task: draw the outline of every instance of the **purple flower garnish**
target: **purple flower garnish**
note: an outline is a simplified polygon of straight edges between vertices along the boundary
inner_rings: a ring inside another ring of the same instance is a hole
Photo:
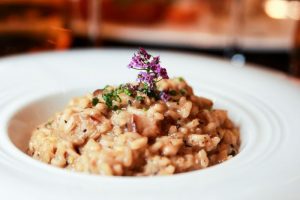
[[[148,54],[146,50],[142,48],[140,48],[138,52],[136,53],[138,54],[134,54],[130,63],[128,66],[129,68],[140,69],[145,69],[149,67],[150,63],[150,58],[153,57],[149,54]]]
[[[139,55],[134,54],[130,63],[128,66],[129,68],[138,69],[145,69],[149,66],[145,63],[145,59],[140,56],[142,55],[137,54]]]
[[[140,48],[137,53],[133,56],[131,61],[128,66],[128,67],[133,69],[140,70],[140,72],[138,75],[137,81],[145,88],[146,85],[148,95],[149,94],[158,94],[155,96],[159,96],[159,98],[165,101],[165,100],[169,99],[168,94],[164,92],[161,95],[157,89],[156,83],[163,79],[169,79],[169,77],[165,68],[161,67],[160,62],[160,57],[158,56],[154,57],[148,53],[145,49],[141,48]]]
[[[137,81],[141,83],[144,83],[148,85],[148,87],[149,85],[151,89],[154,87],[155,79],[156,78],[154,74],[151,74],[147,72],[140,72],[138,75]]]
[[[155,71],[158,75],[160,77],[163,79],[169,79],[169,77],[165,68],[158,67]]]
[[[145,49],[141,48],[140,48],[138,52],[133,56],[131,61],[128,67],[131,68],[145,71],[146,73],[143,72],[139,73],[138,80],[138,81],[147,83],[150,80],[156,82],[162,79],[167,79],[169,78],[167,72],[165,68],[161,67],[160,62],[160,58],[159,56],[155,57],[151,56]]]
[[[140,48],[138,52],[138,54],[142,55],[144,58],[149,59],[151,58],[151,55],[149,54],[148,53],[144,48]]]
[[[152,61],[149,63],[151,69],[154,70],[159,67],[160,67],[159,62],[160,64],[160,58],[158,55],[157,57],[153,57]]]

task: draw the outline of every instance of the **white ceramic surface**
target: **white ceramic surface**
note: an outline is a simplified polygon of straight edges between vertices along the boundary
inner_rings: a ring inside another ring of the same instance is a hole
[[[273,199],[277,200],[286,199],[300,199],[300,161],[299,157],[300,145],[300,133],[299,129],[300,115],[300,84],[291,81],[284,75],[251,67],[237,68],[224,61],[193,55],[165,52],[151,52],[161,55],[162,63],[168,70],[170,76],[183,76],[193,86],[196,93],[213,99],[217,107],[229,110],[229,116],[241,127],[242,141],[241,152],[232,159],[219,165],[198,171],[166,177],[151,177],[141,178],[119,177],[104,177],[72,172],[60,169],[41,163],[30,158],[19,149],[26,150],[26,142],[31,128],[64,106],[68,99],[102,87],[108,84],[117,84],[134,80],[136,72],[129,70],[126,66],[135,50],[129,49],[119,50],[113,49],[99,50],[77,51],[61,53],[48,53],[7,58],[0,60],[0,192],[1,199],[39,199],[152,199],[223,199],[227,200],[242,199],[260,200]]]

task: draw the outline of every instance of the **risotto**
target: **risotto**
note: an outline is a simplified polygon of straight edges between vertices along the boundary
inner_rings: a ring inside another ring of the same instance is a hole
[[[30,140],[28,153],[34,158],[43,162],[59,167],[75,171],[95,174],[115,176],[143,176],[168,175],[202,169],[226,161],[238,153],[240,144],[239,131],[227,116],[227,111],[213,108],[213,102],[207,98],[196,96],[191,88],[183,78],[175,78],[171,79],[161,74],[155,76],[161,78],[151,87],[151,82],[142,81],[143,77],[139,73],[139,82],[117,86],[107,86],[85,96],[72,99],[63,111],[57,113],[50,119],[36,128],[33,132]]]

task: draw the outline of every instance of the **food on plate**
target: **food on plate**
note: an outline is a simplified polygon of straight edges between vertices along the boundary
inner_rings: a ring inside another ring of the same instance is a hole
[[[196,170],[203,169],[230,159],[238,153],[240,144],[239,130],[228,117],[227,111],[214,108],[211,100],[195,95],[192,89],[183,78],[179,77],[170,79],[165,68],[160,65],[160,57],[154,57],[141,48],[133,57],[129,65],[129,69],[134,69],[139,71],[136,83],[128,83],[117,86],[107,86],[85,96],[72,99],[64,110],[56,114],[46,122],[38,126],[33,132],[30,140],[28,153],[34,158],[43,162],[59,167],[75,171],[95,174],[117,176],[143,176],[168,175]]]

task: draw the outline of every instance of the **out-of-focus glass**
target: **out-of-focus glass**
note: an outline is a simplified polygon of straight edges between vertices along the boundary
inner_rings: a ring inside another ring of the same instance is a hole
[[[299,78],[300,78],[300,17],[299,19],[295,30],[294,39],[294,43],[291,55],[291,62],[290,71],[291,75],[295,76]]]
[[[229,0],[227,2],[229,9],[229,16],[227,22],[227,36],[229,41],[229,45],[226,47],[224,52],[225,56],[229,57],[234,65],[239,66],[243,66],[245,62],[245,58],[243,54],[242,53],[241,38],[243,34],[244,28],[244,22],[245,18],[244,11],[244,7],[245,1],[243,0]]]
[[[69,0],[68,8],[69,10],[69,27],[73,34],[73,42],[74,42],[73,46],[78,47],[99,45],[101,37],[101,0]]]
[[[70,31],[67,27],[67,1],[65,0],[0,0],[0,55],[12,54],[24,52],[31,52],[43,50],[64,49],[68,48],[70,45],[72,40]]]

